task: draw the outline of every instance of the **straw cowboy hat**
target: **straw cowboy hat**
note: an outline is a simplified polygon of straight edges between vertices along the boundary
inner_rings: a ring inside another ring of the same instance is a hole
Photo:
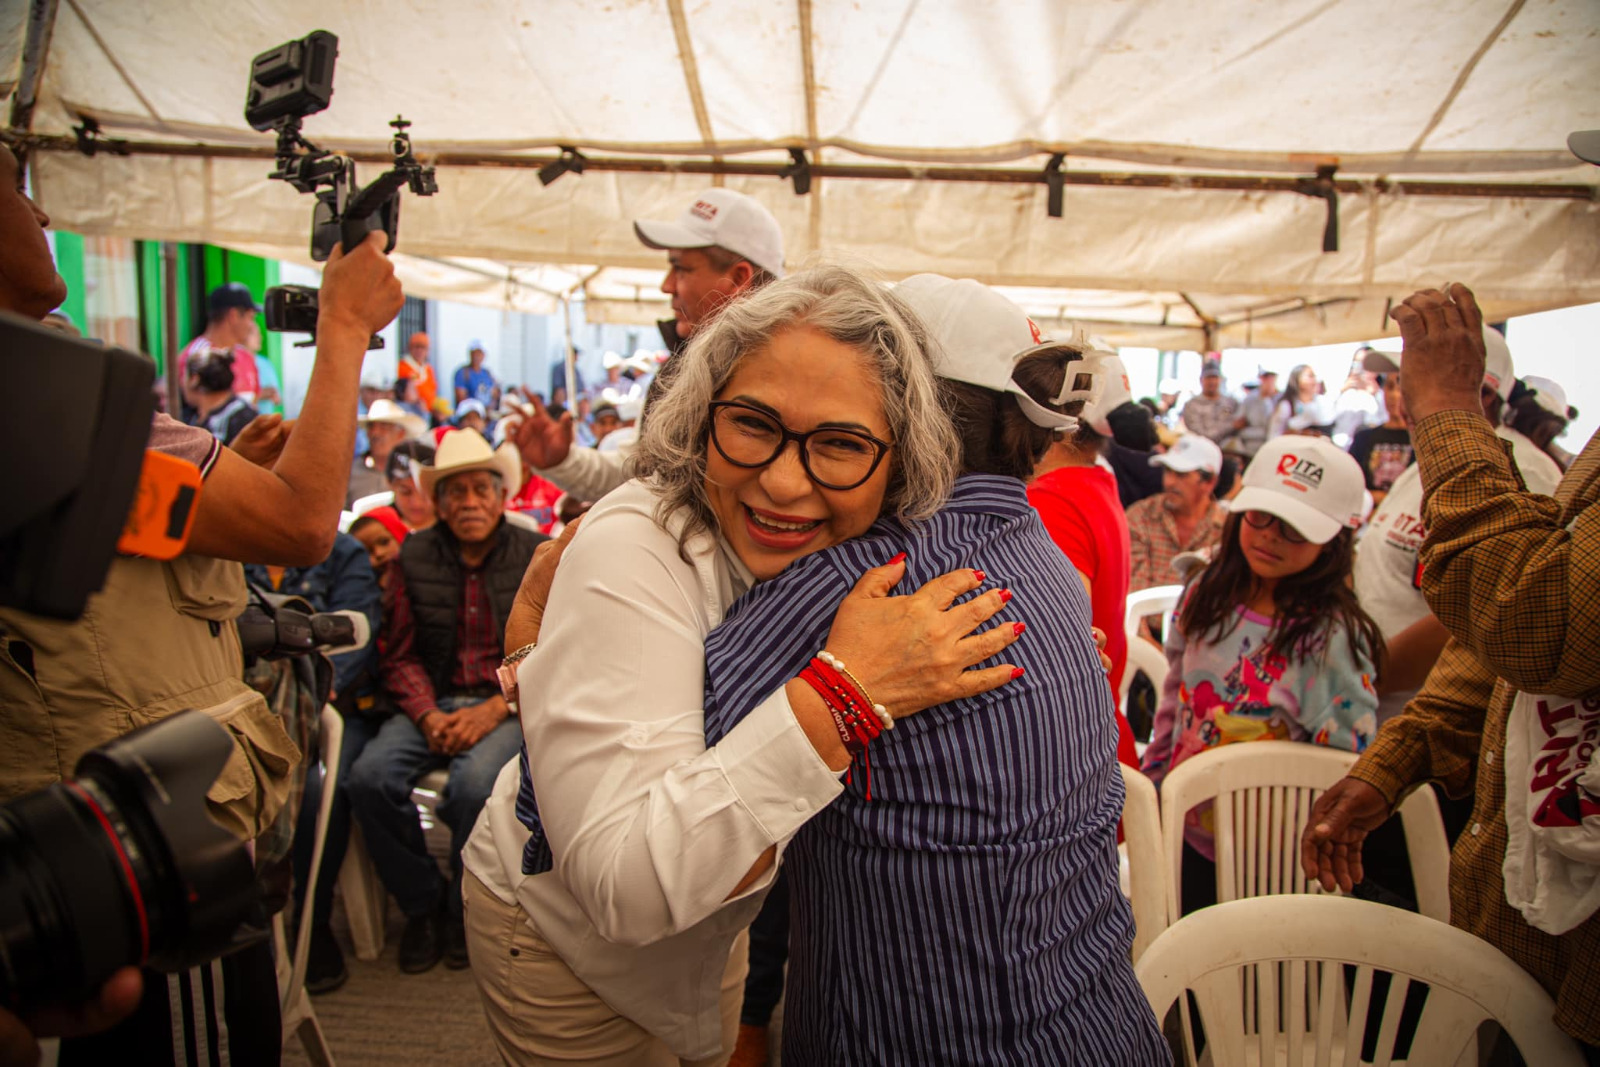
[[[475,430],[450,430],[442,436],[433,465],[420,466],[418,476],[422,492],[431,497],[439,481],[455,474],[479,470],[486,470],[500,475],[507,491],[513,494],[521,487],[522,467],[519,454],[514,445],[506,444],[493,450],[486,439]]]
[[[428,424],[423,418],[408,411],[396,402],[386,398],[379,398],[372,403],[367,414],[359,418],[359,424],[365,427],[375,423],[386,423],[400,426],[405,430],[407,438],[418,438],[427,430]]]

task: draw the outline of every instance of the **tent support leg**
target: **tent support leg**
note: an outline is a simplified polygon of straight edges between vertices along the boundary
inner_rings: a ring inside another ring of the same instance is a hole
[[[31,122],[50,47],[59,0],[30,0],[20,76],[13,96],[8,125],[14,130],[31,131]],[[14,150],[21,166],[25,167],[29,150],[26,145],[19,145]]]

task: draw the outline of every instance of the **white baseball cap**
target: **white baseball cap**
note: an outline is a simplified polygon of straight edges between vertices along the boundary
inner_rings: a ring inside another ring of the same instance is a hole
[[[1048,340],[1020,307],[985,285],[971,279],[954,279],[934,274],[918,274],[901,281],[893,290],[921,319],[934,343],[931,355],[937,376],[1012,395],[1025,416],[1037,426],[1067,432],[1076,431],[1078,419],[1037,404],[1011,377],[1017,362],[1033,354],[1063,352],[1078,354],[1088,345]],[[1082,401],[1088,406],[1098,394],[1100,381],[1094,359],[1071,362],[1060,393],[1051,400],[1056,405]]]
[[[1082,418],[1100,435],[1108,438],[1114,434],[1108,420],[1110,413],[1132,399],[1131,386],[1125,366],[1119,356],[1104,351],[1100,344],[1096,343],[1098,358],[1097,375],[1101,378],[1099,394],[1091,404],[1085,406]]]
[[[1263,511],[1278,517],[1316,544],[1326,544],[1343,529],[1358,526],[1364,509],[1365,481],[1360,464],[1328,439],[1319,437],[1285,436],[1264,443],[1241,475],[1241,490],[1227,505],[1232,512]]]
[[[1483,384],[1494,389],[1503,400],[1509,398],[1515,382],[1514,364],[1506,339],[1501,333],[1485,323],[1482,328],[1485,345],[1485,371]]]
[[[1150,456],[1148,463],[1152,466],[1162,466],[1179,473],[1201,470],[1213,475],[1220,473],[1223,459],[1219,446],[1207,437],[1195,434],[1185,434],[1179,438],[1167,452]]]
[[[1553,380],[1542,376],[1529,375],[1523,379],[1524,386],[1532,392],[1539,406],[1564,419],[1570,419],[1568,399],[1563,387]]]
[[[696,249],[716,246],[743,257],[776,277],[783,277],[783,238],[778,222],[768,210],[753,198],[732,190],[713,188],[699,194],[675,221],[635,220],[634,229],[641,242],[653,249]]]

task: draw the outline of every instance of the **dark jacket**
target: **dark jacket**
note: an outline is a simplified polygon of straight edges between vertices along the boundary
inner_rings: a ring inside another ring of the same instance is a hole
[[[465,571],[458,541],[442,521],[430,528],[412,533],[403,541],[399,561],[407,594],[414,612],[416,652],[432,682],[436,693],[442,696],[450,692],[450,680],[455,666],[457,633]],[[538,544],[549,539],[543,535],[501,520],[495,544],[482,565],[493,616],[492,622],[499,639],[503,641],[505,624],[522,578]]]

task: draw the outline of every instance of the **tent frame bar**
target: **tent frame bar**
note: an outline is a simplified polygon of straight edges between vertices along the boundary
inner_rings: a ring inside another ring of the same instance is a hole
[[[1369,180],[1332,179],[1332,187],[1341,194],[1398,193],[1410,196],[1532,199],[1600,200],[1600,186],[1584,184],[1429,181],[1397,181],[1380,177]],[[1306,178],[1188,173],[1157,173],[1060,170],[1058,180],[1073,186],[1286,193],[1304,195]],[[1046,169],[834,163],[811,162],[810,167],[815,178],[1031,185],[1047,184]],[[584,155],[588,170],[627,173],[672,173],[783,178],[787,163],[759,163],[720,159],[674,159]],[[274,159],[271,145],[237,145],[100,139],[95,147],[115,154],[211,158]],[[427,158],[431,164],[442,167],[493,167],[539,169],[557,161],[557,156],[500,153],[443,152]],[[32,134],[15,128],[5,131],[9,139],[41,151],[80,151],[80,140],[68,136]],[[357,162],[386,164],[393,158],[380,152],[349,152]]]

